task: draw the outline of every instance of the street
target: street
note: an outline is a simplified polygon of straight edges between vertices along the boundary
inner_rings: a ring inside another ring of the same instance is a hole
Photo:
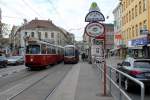
[[[13,100],[44,100],[55,91],[60,84],[62,80],[66,77],[67,73],[71,70],[74,65],[71,64],[65,65],[62,63],[60,63],[60,64],[52,66],[47,69],[38,70],[34,70],[32,71],[28,69],[23,65],[13,66],[9,66],[6,68],[1,68],[0,71],[0,100],[4,100],[8,99]],[[136,89],[136,87],[134,90],[130,92],[125,92],[134,100],[140,100],[140,89]],[[107,65],[112,65],[115,67],[117,63],[123,61],[117,58],[109,58],[111,59],[107,59]],[[116,98],[119,96],[118,91],[114,86],[112,86],[114,98]],[[149,100],[150,98],[150,93],[146,91],[145,98],[144,100]],[[84,63],[80,61],[80,63],[86,64],[88,62],[84,62]],[[109,82],[107,79],[107,83],[109,87]],[[100,78],[99,74],[97,74],[99,78],[100,80]],[[125,89],[123,88],[122,88],[123,90]],[[96,69],[95,71],[97,71]]]
[[[65,66],[62,64],[58,64],[60,65],[55,65],[55,67],[50,67],[52,68],[42,70],[30,71],[23,66],[14,66],[10,68],[0,69],[2,70],[6,70],[5,73],[10,73],[10,69],[17,70],[17,68],[23,67],[25,68],[20,71],[15,73],[9,74],[0,78],[0,100],[4,100],[8,99],[15,100],[44,100],[52,91],[54,89],[58,86],[61,81],[65,76],[70,69],[71,69],[72,65],[69,65]],[[3,72],[0,73],[0,74],[2,73],[3,75]]]

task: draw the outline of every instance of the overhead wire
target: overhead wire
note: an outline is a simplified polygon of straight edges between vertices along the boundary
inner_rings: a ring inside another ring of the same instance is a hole
[[[10,10],[17,14],[18,15],[22,17],[26,15],[20,11],[19,10],[7,5],[4,1],[2,3],[2,0],[1,0],[0,5],[1,5],[7,9],[10,8]]]
[[[34,13],[40,17],[42,17],[37,11],[24,0],[22,0],[23,3],[31,9]]]

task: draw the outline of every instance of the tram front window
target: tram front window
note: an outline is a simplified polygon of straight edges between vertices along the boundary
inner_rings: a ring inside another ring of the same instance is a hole
[[[65,51],[65,56],[74,56],[74,48],[66,48]]]
[[[28,47],[27,45],[26,52],[28,54],[39,54],[40,52],[40,46],[38,45],[29,45]]]

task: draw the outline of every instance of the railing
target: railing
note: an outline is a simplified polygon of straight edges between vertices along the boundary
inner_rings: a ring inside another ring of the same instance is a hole
[[[129,79],[139,85],[140,85],[141,91],[141,99],[139,100],[144,100],[145,92],[145,88],[143,82],[140,81],[121,71],[117,70],[117,69],[107,65],[107,71],[106,76],[109,81],[107,82],[107,86],[109,87],[108,89],[110,94],[116,99],[114,100],[132,100],[130,96],[122,89],[121,81],[121,77],[122,75],[128,79]],[[101,63],[95,63],[96,66],[100,72],[101,79],[103,79],[104,68],[103,63],[103,62]],[[118,73],[119,79],[118,77],[119,85],[116,81],[116,77]],[[111,88],[115,88],[120,91],[116,91],[119,93],[117,93],[114,91],[111,90],[115,90]]]

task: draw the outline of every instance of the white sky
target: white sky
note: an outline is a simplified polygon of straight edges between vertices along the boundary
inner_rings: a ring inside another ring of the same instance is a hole
[[[119,1],[120,0],[0,0],[0,7],[2,10],[2,22],[5,23],[13,25],[21,25],[22,22],[23,24],[23,19],[25,18],[29,21],[38,17],[38,19],[46,19],[44,20],[50,19],[52,20],[54,24],[63,28],[70,32],[75,34],[76,41],[77,40],[82,40],[82,36],[84,31],[84,27],[89,23],[85,22],[84,22],[86,14],[88,13],[90,7],[92,2],[96,2],[98,5],[101,11],[104,15],[105,17],[109,16],[109,19],[106,19],[105,23],[113,23],[113,16],[112,12],[113,10],[117,5]]]

